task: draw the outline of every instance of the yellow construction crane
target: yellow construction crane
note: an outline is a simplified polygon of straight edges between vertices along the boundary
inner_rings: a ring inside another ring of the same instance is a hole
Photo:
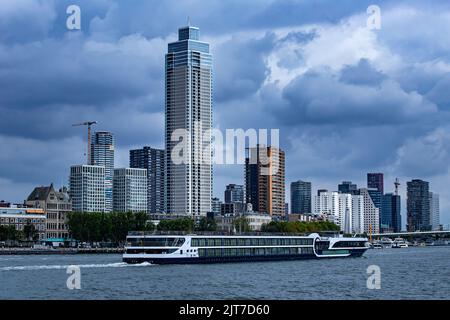
[[[97,121],[87,121],[85,122],[71,125],[74,127],[77,126],[87,126],[88,130],[87,149],[87,164],[90,165],[91,165],[91,126],[98,123]]]

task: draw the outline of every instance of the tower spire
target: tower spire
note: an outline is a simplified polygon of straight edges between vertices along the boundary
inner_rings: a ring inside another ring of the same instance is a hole
[[[398,178],[397,177],[394,183],[395,187],[395,195],[399,195],[398,194],[400,183]]]

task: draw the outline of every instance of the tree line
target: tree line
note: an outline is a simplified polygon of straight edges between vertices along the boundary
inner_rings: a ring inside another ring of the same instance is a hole
[[[261,229],[262,232],[269,232],[292,233],[310,233],[314,232],[335,231],[339,231],[340,227],[333,222],[323,221],[314,221],[310,222],[298,221],[293,222],[279,221],[273,221],[268,224],[263,225]]]
[[[23,230],[16,230],[15,225],[0,225],[0,241],[24,241],[37,240],[39,236],[37,231],[32,223],[28,223],[23,226]]]

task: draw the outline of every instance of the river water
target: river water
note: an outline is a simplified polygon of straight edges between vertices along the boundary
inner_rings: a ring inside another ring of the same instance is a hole
[[[127,265],[121,262],[121,255],[96,255],[0,256],[0,299],[201,299],[450,299],[450,247],[424,247],[416,248],[368,250],[362,258],[354,258],[275,262],[202,265]],[[66,283],[69,276],[66,272],[69,265],[78,265],[81,271],[80,290],[68,290]],[[379,266],[381,273],[381,289],[367,289],[367,268],[372,265]]]

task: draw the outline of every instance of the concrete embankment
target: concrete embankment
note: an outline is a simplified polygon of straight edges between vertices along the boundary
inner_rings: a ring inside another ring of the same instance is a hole
[[[0,248],[0,255],[38,255],[61,254],[122,254],[125,250],[122,248],[63,248],[45,249],[23,248]]]

